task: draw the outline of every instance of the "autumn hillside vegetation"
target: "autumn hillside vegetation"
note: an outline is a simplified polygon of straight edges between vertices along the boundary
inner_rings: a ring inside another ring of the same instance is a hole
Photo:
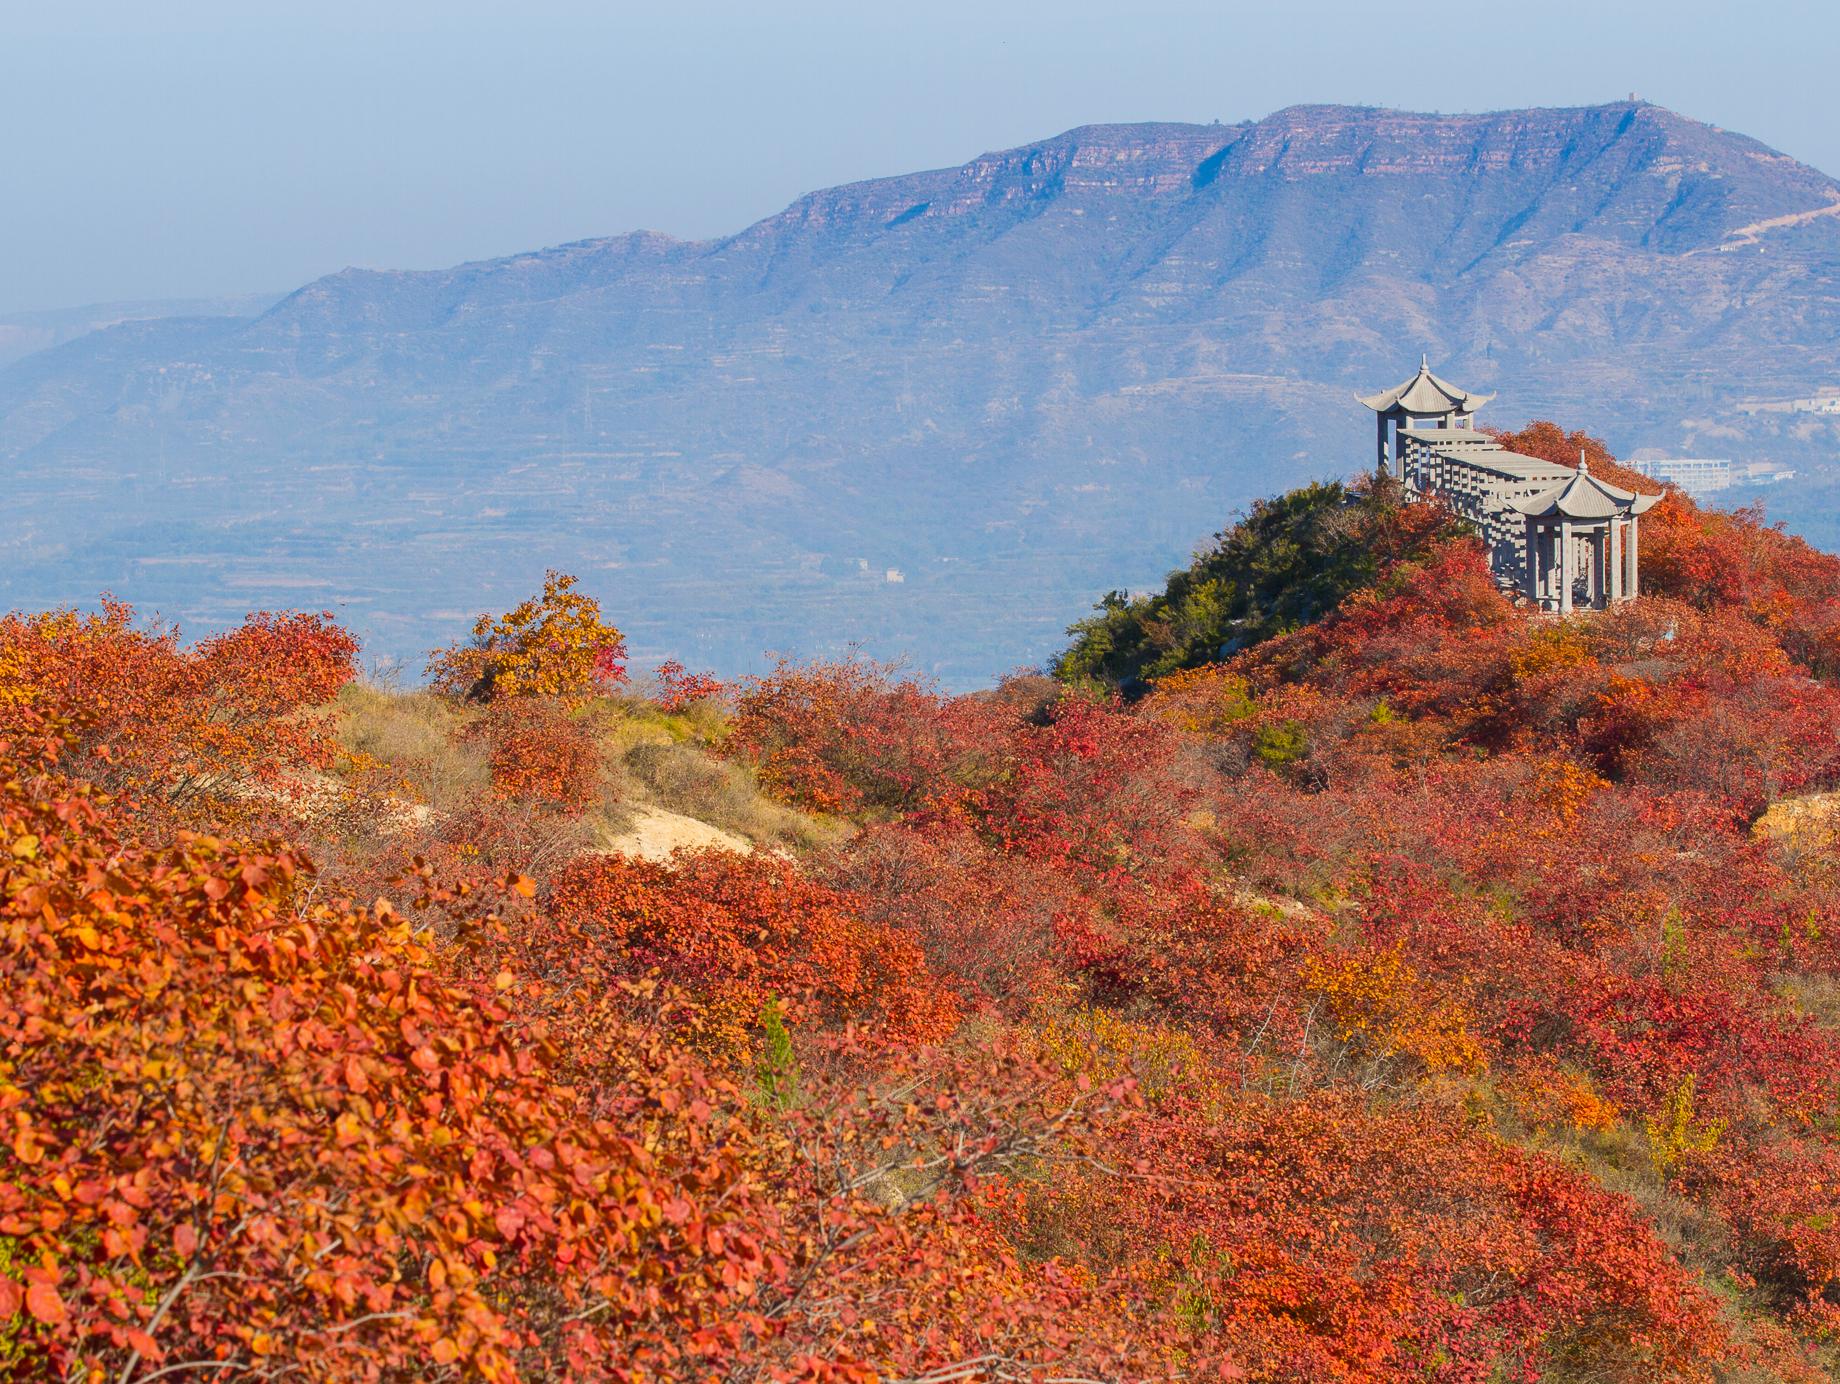
[[[1203,547],[1189,567],[1170,573],[1163,593],[1135,596],[1118,590],[1106,594],[1092,615],[1069,631],[1075,641],[1055,660],[1054,673],[1063,679],[1140,694],[1154,678],[1215,662],[1251,645],[1319,619],[1353,591],[1372,585],[1397,560],[1422,556],[1431,544],[1458,531],[1439,511],[1407,505],[1400,486],[1384,479],[1365,478],[1354,484],[1318,483],[1254,504],[1249,514]]]
[[[1074,642],[1055,660],[1054,672],[1064,680],[1141,694],[1154,678],[1215,662],[1265,639],[1315,621],[1356,590],[1368,587],[1400,561],[1422,559],[1435,543],[1456,536],[1459,528],[1436,510],[1408,505],[1398,483],[1368,476],[1352,484],[1318,483],[1254,504],[1249,514],[1202,546],[1189,566],[1169,574],[1163,592],[1136,596],[1118,590],[1106,594],[1092,615],[1069,630]],[[1496,441],[1520,454],[1574,467],[1582,456],[1602,478],[1638,492],[1656,493],[1657,483],[1617,463],[1600,439],[1538,420],[1518,432],[1489,431]]]
[[[1840,1356],[1840,565],[1746,513],[1711,513],[1671,493],[1644,519],[1642,599],[1561,620],[1505,600],[1460,524],[1377,486],[1316,486],[1259,506],[1156,598],[1108,600],[1053,669],[959,697],[865,660],[789,664],[732,682],[673,665],[634,680],[610,614],[566,575],[432,657],[424,689],[364,684],[354,641],[327,616],[269,613],[196,643],[119,605],[0,618],[0,1378],[738,1381],[1351,1381],[1359,1384],[1824,1380]]]

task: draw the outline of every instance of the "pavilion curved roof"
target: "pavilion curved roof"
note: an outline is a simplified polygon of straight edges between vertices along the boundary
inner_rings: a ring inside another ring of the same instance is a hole
[[[1427,358],[1421,358],[1421,369],[1413,378],[1394,388],[1371,396],[1356,396],[1359,402],[1379,413],[1399,412],[1423,415],[1432,415],[1453,412],[1472,412],[1495,397],[1464,390],[1442,379],[1430,371]]]
[[[1644,513],[1657,502],[1659,496],[1638,494],[1609,484],[1591,475],[1587,464],[1582,459],[1576,473],[1554,488],[1516,503],[1516,509],[1530,518],[1566,518],[1590,520],[1606,519],[1620,515]]]

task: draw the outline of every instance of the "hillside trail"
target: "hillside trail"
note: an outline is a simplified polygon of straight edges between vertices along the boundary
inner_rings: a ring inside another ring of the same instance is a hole
[[[1826,206],[1758,221],[1729,231],[1720,245],[1710,248],[1722,254],[1758,244],[1765,233],[1806,224],[1820,218],[1840,215],[1840,192],[1829,190],[1828,195],[1831,200]],[[1702,250],[1691,253],[1706,253]]]
[[[696,850],[718,848],[744,854],[755,853],[757,845],[745,837],[696,818],[648,802],[630,801],[621,804],[622,828],[606,835],[593,850],[597,853],[629,855],[652,861],[666,861],[679,849]],[[331,817],[344,806],[344,785],[332,775],[309,771],[290,792],[267,785],[243,785],[237,796],[285,806],[308,822]],[[405,834],[427,826],[438,814],[430,806],[386,794],[373,805],[374,813],[394,830]],[[773,853],[791,857],[782,849]]]

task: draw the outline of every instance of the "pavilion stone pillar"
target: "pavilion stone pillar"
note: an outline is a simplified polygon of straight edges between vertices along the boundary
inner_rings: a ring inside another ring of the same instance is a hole
[[[1558,573],[1560,581],[1558,610],[1563,616],[1572,613],[1575,559],[1571,521],[1562,519],[1559,525],[1558,542]]]
[[[1385,414],[1377,414],[1377,441],[1376,470],[1378,474],[1384,476],[1390,474],[1391,468],[1389,462],[1387,443],[1387,432],[1388,424]]]
[[[1539,598],[1539,559],[1537,539],[1537,530],[1532,519],[1524,519],[1525,542],[1523,590],[1528,599],[1537,602]]]
[[[1608,603],[1613,604],[1621,602],[1624,598],[1624,570],[1625,534],[1628,526],[1625,520],[1612,519],[1609,532],[1609,551],[1606,563],[1608,578]]]
[[[1632,600],[1639,594],[1638,569],[1638,538],[1639,522],[1633,518],[1628,521],[1626,547],[1627,569],[1625,583],[1626,596]]]

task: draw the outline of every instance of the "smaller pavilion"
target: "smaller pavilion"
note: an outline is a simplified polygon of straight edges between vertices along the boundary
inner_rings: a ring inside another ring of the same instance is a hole
[[[1553,612],[1603,608],[1638,594],[1637,519],[1660,498],[1624,490],[1591,475],[1582,454],[1577,468],[1512,452],[1474,425],[1474,412],[1495,397],[1466,391],[1436,376],[1423,357],[1417,375],[1391,390],[1356,398],[1378,416],[1377,470],[1399,481],[1412,498],[1437,498],[1477,528],[1498,582]]]
[[[1588,462],[1581,453],[1577,471],[1569,480],[1539,495],[1515,503],[1526,523],[1526,564],[1524,593],[1548,610],[1569,614],[1574,608],[1601,609],[1639,594],[1637,517],[1655,505],[1659,496],[1638,494],[1609,485],[1590,474]]]

